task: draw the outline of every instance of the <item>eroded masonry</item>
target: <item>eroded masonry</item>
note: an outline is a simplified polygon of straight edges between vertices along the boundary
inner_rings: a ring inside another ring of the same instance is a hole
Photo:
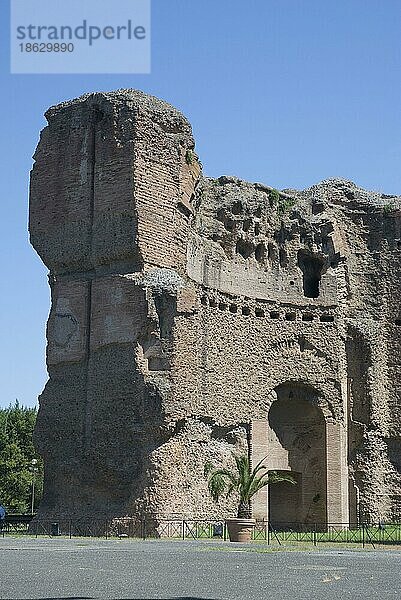
[[[400,382],[401,198],[362,190],[348,180],[326,180],[304,191],[276,189],[226,176],[214,179],[203,176],[188,121],[173,106],[137,91],[123,90],[111,93],[94,93],[51,108],[46,114],[48,126],[42,131],[31,179],[30,230],[32,244],[48,268],[52,302],[47,331],[48,382],[41,396],[35,442],[45,461],[45,491],[39,514],[42,518],[133,515],[206,517],[232,514],[231,503],[212,504],[202,470],[207,459],[218,465],[232,461],[231,450],[248,451],[254,463],[264,457],[270,470],[291,471],[299,485],[283,483],[261,492],[254,503],[254,516],[279,522],[346,523],[366,519],[401,519],[401,411]]]

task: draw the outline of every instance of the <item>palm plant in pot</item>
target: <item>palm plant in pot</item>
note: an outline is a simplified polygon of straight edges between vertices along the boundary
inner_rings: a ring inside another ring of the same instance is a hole
[[[285,481],[291,484],[296,484],[295,480],[289,475],[273,471],[269,472],[267,467],[263,464],[265,457],[251,470],[249,458],[246,454],[239,455],[233,454],[235,469],[224,468],[216,469],[210,461],[205,463],[204,472],[208,482],[208,488],[214,501],[217,502],[222,495],[229,497],[236,492],[238,499],[237,517],[226,520],[230,541],[246,542],[250,541],[255,522],[252,516],[251,498],[259,491],[268,485]]]

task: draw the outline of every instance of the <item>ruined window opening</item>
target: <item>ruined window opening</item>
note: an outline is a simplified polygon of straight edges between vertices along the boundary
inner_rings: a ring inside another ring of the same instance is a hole
[[[210,298],[209,302],[209,306],[214,308],[217,307],[217,303],[218,304],[216,299],[214,298]]]
[[[276,311],[271,311],[270,314],[270,318],[273,319],[279,319],[280,317],[280,313]]]
[[[325,206],[323,202],[314,202],[312,205],[312,214],[315,215],[322,213],[325,209]]]
[[[401,326],[401,319],[396,319],[394,322],[396,326]]]
[[[323,322],[334,322],[334,316],[332,315],[323,314],[322,316],[321,314],[320,321]]]
[[[223,303],[225,302],[220,302],[218,307],[221,311],[225,311],[227,308],[227,304]]]
[[[243,231],[248,232],[252,224],[252,219],[250,218],[248,218],[243,221],[243,225],[242,227]]]
[[[255,223],[254,232],[255,230],[255,235],[258,236],[261,232],[261,224],[259,223]]]
[[[208,302],[208,300],[207,296],[202,296],[201,299],[201,304],[205,306],[207,306]]]
[[[266,253],[266,248],[264,244],[262,243],[261,243],[257,245],[255,249],[255,257],[257,261],[261,263],[265,261]]]
[[[303,274],[303,290],[305,297],[314,298],[318,298],[320,291],[320,286],[321,278],[324,262],[321,258],[315,256],[309,252],[301,249],[298,253],[298,266],[301,270]]]
[[[285,319],[288,321],[295,321],[296,319],[296,313],[286,313],[285,315]]]
[[[229,231],[233,231],[235,225],[235,221],[227,216],[226,211],[223,207],[217,211],[217,219],[222,222],[225,228]]]
[[[236,304],[231,304],[229,308],[229,311],[234,314],[237,313],[238,308]]]
[[[236,252],[242,256],[245,259],[249,258],[253,253],[254,251],[254,247],[252,243],[242,239],[237,240],[236,248]]]
[[[234,203],[231,208],[231,212],[235,215],[239,215],[243,210],[243,207],[241,202],[239,201],[234,202]]]
[[[256,308],[255,311],[255,316],[258,317],[264,317],[265,315],[264,311],[262,309],[258,308]]]
[[[309,313],[306,313],[302,315],[302,321],[310,322],[313,321],[313,315]]]
[[[249,307],[248,306],[244,306],[243,308],[242,306],[242,314],[246,316],[249,316],[251,313],[251,311]]]

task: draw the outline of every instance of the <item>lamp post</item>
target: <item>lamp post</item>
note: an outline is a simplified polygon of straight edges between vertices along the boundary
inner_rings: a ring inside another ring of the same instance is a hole
[[[35,490],[35,481],[37,469],[37,463],[38,463],[37,459],[32,459],[31,463],[32,477],[32,484],[31,505],[31,513],[33,516],[34,510]]]

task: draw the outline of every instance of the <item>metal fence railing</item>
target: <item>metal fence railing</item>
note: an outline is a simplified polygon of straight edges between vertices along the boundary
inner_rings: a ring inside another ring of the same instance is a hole
[[[163,538],[187,540],[204,540],[208,539],[229,540],[225,519],[191,519],[144,517],[137,516],[109,519],[64,519],[42,520],[31,515],[9,515],[0,524],[0,536],[15,535],[48,536],[87,537],[153,539]],[[253,541],[281,545],[295,544],[300,543],[318,545],[326,543],[364,545],[401,545],[401,523],[365,523],[361,524],[317,523],[312,524],[292,523],[271,523],[267,521],[257,521],[252,534]]]

